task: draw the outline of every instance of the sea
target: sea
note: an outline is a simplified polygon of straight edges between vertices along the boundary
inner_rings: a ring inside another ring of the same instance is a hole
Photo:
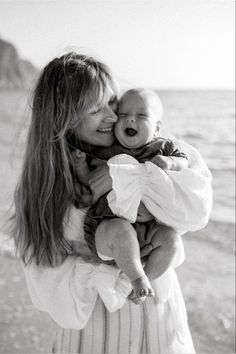
[[[212,173],[213,179],[213,189],[214,199],[211,220],[226,223],[235,223],[235,95],[234,91],[206,90],[189,90],[185,91],[157,90],[164,106],[164,122],[173,135],[193,145],[202,155]],[[13,194],[21,168],[30,116],[31,97],[29,93],[24,91],[2,91],[0,93],[0,159],[1,163],[0,178],[0,241],[8,235],[8,227],[6,221],[9,215],[9,211],[13,198]],[[4,244],[0,242],[0,248]]]
[[[175,136],[180,138],[192,145],[200,152],[208,166],[212,174],[213,180],[213,209],[211,215],[211,219],[224,222],[235,223],[235,91],[166,91],[159,93],[164,105],[164,120],[166,118],[171,131]]]

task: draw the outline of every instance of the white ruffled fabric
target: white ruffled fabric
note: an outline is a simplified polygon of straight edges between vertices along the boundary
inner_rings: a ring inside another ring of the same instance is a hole
[[[35,306],[42,311],[49,313],[53,320],[64,328],[70,328],[79,329],[84,328],[94,308],[98,295],[100,296],[109,312],[113,312],[122,307],[125,302],[127,297],[131,290],[131,285],[124,274],[120,274],[120,270],[104,264],[99,265],[86,262],[81,256],[76,258],[69,256],[61,266],[54,268],[42,268],[32,264],[24,269],[31,298]]]
[[[114,214],[124,218],[133,223],[136,220],[140,203],[142,201],[146,207],[157,220],[182,232],[187,231],[194,231],[202,228],[207,224],[212,206],[212,188],[211,184],[212,178],[210,172],[198,153],[192,147],[192,150],[196,156],[196,163],[191,156],[189,163],[191,167],[179,171],[163,170],[151,162],[147,162],[140,164],[137,160],[130,156],[125,154],[118,155],[110,159],[108,163],[113,183],[113,190],[109,193],[107,197],[110,207]],[[198,162],[201,158],[201,164]],[[199,167],[195,165],[198,163]]]
[[[36,307],[40,310],[48,313],[54,321],[64,328],[70,328],[79,329],[84,328],[92,313],[98,296],[100,296],[106,307],[109,312],[113,312],[122,307],[131,291],[131,285],[126,275],[117,268],[104,264],[98,264],[94,263],[90,260],[84,260],[83,257],[68,256],[62,265],[54,268],[38,266],[34,263],[24,267],[25,274],[28,288],[32,301]],[[81,249],[87,255],[87,246],[83,238],[83,230],[82,226],[85,215],[85,212],[72,207],[68,218],[64,226],[66,239],[80,241]],[[154,282],[157,293],[158,300],[161,304],[170,298],[173,288],[173,269],[170,269]],[[184,250],[181,239],[174,262],[175,267],[179,266],[184,260]]]
[[[97,296],[100,296],[108,311],[113,312],[123,307],[132,288],[127,276],[118,269],[114,267],[104,264],[93,264],[86,261],[81,257],[76,257],[69,256],[61,266],[54,268],[39,267],[33,264],[24,268],[28,287],[31,298],[35,306],[40,310],[48,313],[54,321],[64,328],[68,328],[81,329],[85,327],[91,315],[97,300]],[[174,277],[173,268],[169,268],[162,276],[155,281],[156,296],[160,303],[166,302],[171,296],[173,289],[173,284]],[[178,316],[173,318],[177,327]]]
[[[207,221],[211,206],[211,189],[210,185],[211,177],[207,167],[198,155],[193,161],[189,158],[190,166],[193,170],[187,170],[180,175],[176,171],[166,173],[151,163],[137,164],[136,160],[128,158],[129,164],[124,164],[124,160],[111,160],[116,163],[109,162],[115,192],[113,205],[125,216],[129,215],[129,220],[135,218],[140,200],[144,201],[146,206],[157,219],[182,229],[192,229],[201,228]],[[47,312],[55,322],[64,328],[70,328],[79,329],[84,328],[93,311],[98,296],[100,296],[109,312],[115,311],[123,306],[131,289],[131,285],[126,276],[116,268],[102,264],[94,264],[85,260],[81,257],[68,256],[62,265],[55,268],[37,266],[34,262],[24,268],[27,284],[32,301],[39,310]],[[178,301],[182,301],[180,291],[177,299],[173,300],[173,295],[178,286],[178,282],[173,268],[169,268],[163,275],[154,282],[154,286],[159,302],[170,301],[173,323],[181,330],[182,319],[183,314],[177,314],[177,308],[181,308],[183,313],[184,306],[178,306]],[[83,235],[83,224],[86,211],[71,208],[69,215],[64,224],[64,234],[67,239],[79,241],[81,246],[81,252],[86,256],[88,250]],[[173,266],[176,267],[184,261],[184,249],[181,241]],[[166,182],[168,187],[163,186]],[[197,160],[199,166],[195,165]]]

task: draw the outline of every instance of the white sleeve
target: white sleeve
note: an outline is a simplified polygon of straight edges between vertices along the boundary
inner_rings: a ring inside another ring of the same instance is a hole
[[[63,328],[70,328],[79,329],[84,328],[93,311],[98,296],[100,296],[106,307],[111,313],[124,305],[127,296],[131,290],[131,285],[126,276],[120,272],[118,268],[112,267],[105,264],[97,264],[92,262],[85,261],[82,257],[68,256],[63,264],[54,268],[43,266],[39,266],[32,262],[28,266],[23,265],[28,289],[33,304],[40,310],[48,313],[53,320]],[[71,212],[68,225],[68,229],[65,229],[65,233],[76,233],[76,231],[82,232],[81,225],[83,218],[82,213],[74,207]]]
[[[119,155],[112,158],[108,161],[109,168],[113,183],[113,189],[108,195],[109,206],[116,215],[125,218],[131,222],[135,222],[137,216],[139,204],[142,200],[146,207],[157,220],[179,230],[186,231],[194,231],[202,228],[207,224],[212,206],[212,188],[211,183],[212,179],[211,174],[202,158],[198,152],[188,144],[183,143],[183,149],[189,159],[189,168],[178,171],[164,171],[151,162],[140,163],[132,157],[127,155]]]

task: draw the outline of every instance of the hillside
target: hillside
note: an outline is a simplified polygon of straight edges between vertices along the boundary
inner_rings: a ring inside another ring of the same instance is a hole
[[[0,89],[21,89],[28,88],[32,82],[32,80],[36,77],[38,73],[38,69],[34,65],[28,61],[21,59],[16,48],[10,43],[0,38]]]

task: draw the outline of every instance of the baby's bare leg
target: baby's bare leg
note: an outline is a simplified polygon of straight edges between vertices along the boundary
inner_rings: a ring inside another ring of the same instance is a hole
[[[128,221],[122,219],[114,218],[115,219],[105,220],[100,223],[96,231],[95,237],[95,241],[97,252],[105,256],[114,258],[119,268],[127,275],[131,282],[133,287],[133,294],[132,299],[134,302],[139,299],[146,296],[153,296],[154,294],[153,290],[145,273],[141,264],[139,244],[137,238],[136,232],[132,226]]]
[[[172,263],[178,247],[179,235],[176,231],[169,227],[165,226],[161,226],[156,234],[152,239],[153,251],[149,255],[144,269],[146,274],[150,280],[156,279],[161,276],[168,268]]]

